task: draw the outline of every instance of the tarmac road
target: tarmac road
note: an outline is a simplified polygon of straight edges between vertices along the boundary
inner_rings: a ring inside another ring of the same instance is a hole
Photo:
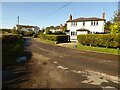
[[[119,85],[118,76],[118,55],[105,54],[87,51],[82,51],[68,48],[55,45],[52,45],[48,44],[38,41],[38,39],[29,38],[25,38],[25,50],[32,53],[32,55],[29,64],[28,63],[27,68],[29,65],[29,69],[25,70],[32,72],[27,76],[22,77],[25,78],[23,79],[28,78],[28,80],[17,85],[16,86],[20,88],[102,88],[103,90],[107,90],[104,88],[114,88],[111,90],[117,90]]]
[[[104,73],[111,75],[118,76],[118,55],[105,54],[93,52],[88,51],[84,51],[76,50],[68,48],[47,44],[40,42],[35,41],[37,40],[32,40],[33,48],[32,46],[32,51],[35,52],[42,52],[41,54],[44,56],[51,58],[52,58],[53,62],[54,60],[58,62],[62,65],[67,67],[81,69],[81,68],[83,69],[92,70]]]

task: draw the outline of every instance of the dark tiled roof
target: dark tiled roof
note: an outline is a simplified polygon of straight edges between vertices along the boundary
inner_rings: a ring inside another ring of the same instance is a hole
[[[81,29],[77,29],[77,31],[88,31],[90,30],[83,28],[79,28]]]
[[[105,21],[105,19],[94,17],[88,18],[80,17],[82,18],[77,18],[70,21],[69,19],[67,22],[73,22],[86,21]]]

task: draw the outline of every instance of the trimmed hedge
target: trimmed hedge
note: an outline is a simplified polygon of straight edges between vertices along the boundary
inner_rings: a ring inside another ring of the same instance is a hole
[[[57,41],[57,43],[61,43],[68,42],[68,37],[70,36],[66,35],[45,35],[45,39],[47,39],[53,41]]]
[[[78,42],[84,45],[96,46],[101,47],[105,47],[116,48],[120,48],[120,37],[119,39],[120,34],[85,34],[87,35],[83,34],[85,35],[81,34],[83,35],[78,35],[77,38]]]

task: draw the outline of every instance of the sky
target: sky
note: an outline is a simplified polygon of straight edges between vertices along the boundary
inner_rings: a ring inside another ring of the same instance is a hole
[[[118,10],[118,2],[2,2],[2,22],[0,22],[0,28],[13,28],[17,23],[17,21],[18,15],[20,20],[19,20],[21,25],[32,25],[39,26],[41,28],[53,25],[54,26],[56,26],[62,24],[64,25],[69,18],[70,13],[71,14],[73,18],[73,19],[81,17],[95,17],[102,18],[102,12],[105,11],[106,13],[106,19],[108,22],[112,18],[115,11]]]

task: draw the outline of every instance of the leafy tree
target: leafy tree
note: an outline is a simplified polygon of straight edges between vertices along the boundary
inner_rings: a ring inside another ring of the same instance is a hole
[[[108,32],[112,31],[111,30],[112,21],[111,23],[111,21],[107,21],[105,24],[105,28],[104,29]]]
[[[43,32],[44,34],[45,30],[43,27],[41,31],[42,32]]]
[[[115,34],[116,33],[120,33],[120,22],[114,22],[111,26],[111,33]]]
[[[48,30],[44,31],[47,33],[44,34],[52,34],[52,31]]]
[[[54,26],[50,26],[49,29],[54,29]]]
[[[114,12],[114,16],[113,14],[114,18],[113,16],[113,22],[119,22],[120,20],[120,11],[118,11]]]
[[[111,33],[120,33],[120,11],[118,11],[114,13],[113,23],[110,28],[111,28]]]

